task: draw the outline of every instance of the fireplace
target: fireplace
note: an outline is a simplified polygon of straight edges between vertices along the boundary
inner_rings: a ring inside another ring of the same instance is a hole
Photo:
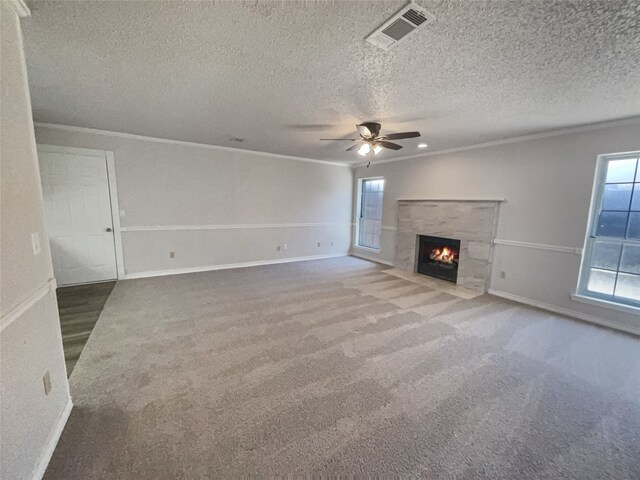
[[[420,273],[455,283],[457,283],[460,248],[460,240],[438,237],[419,235],[419,240],[417,270]]]
[[[395,269],[409,273],[433,275],[440,278],[445,276],[458,286],[480,292],[485,292],[490,274],[495,230],[498,223],[500,200],[448,199],[414,199],[397,199],[396,254],[394,260]],[[434,248],[445,246],[458,251],[458,264],[440,265],[431,265],[432,260],[426,261],[422,252],[426,247],[420,243],[419,235],[439,236],[444,238],[425,238],[425,243],[435,243]],[[459,242],[449,243],[456,238]]]

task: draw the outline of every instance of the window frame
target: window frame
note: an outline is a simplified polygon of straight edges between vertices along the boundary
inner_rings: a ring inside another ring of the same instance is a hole
[[[635,301],[631,299],[625,300],[615,296],[591,291],[587,289],[594,245],[596,241],[601,241],[621,244],[621,249],[627,244],[640,246],[640,239],[598,236],[596,235],[599,218],[602,210],[609,161],[626,159],[634,156],[638,162],[636,169],[636,179],[640,173],[640,151],[629,151],[620,153],[599,155],[597,158],[587,226],[583,248],[576,294],[571,296],[574,300],[598,305],[617,310],[635,313],[640,313],[640,301]],[[619,262],[616,272],[620,272]],[[633,188],[630,202],[633,200]]]
[[[382,220],[384,213],[384,208],[385,178],[382,176],[375,176],[373,177],[364,177],[358,179],[357,202],[355,224],[355,230],[354,247],[373,252],[380,253],[382,245]],[[362,212],[363,190],[363,186],[366,181],[371,181],[374,180],[382,180],[383,184],[382,199],[382,206],[380,220],[380,230],[378,235],[380,239],[380,247],[376,248],[368,246],[360,245],[360,223]]]

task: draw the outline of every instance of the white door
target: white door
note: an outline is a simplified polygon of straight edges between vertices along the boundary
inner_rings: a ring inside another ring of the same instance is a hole
[[[40,146],[38,153],[43,191],[45,224],[50,243],[54,272],[58,285],[80,284],[117,279],[116,260],[106,155],[101,156],[51,152]]]

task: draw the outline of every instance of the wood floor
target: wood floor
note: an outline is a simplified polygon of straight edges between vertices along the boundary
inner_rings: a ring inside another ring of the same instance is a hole
[[[57,288],[57,296],[63,343],[68,376],[70,376],[77,361],[91,333],[116,282],[107,282]]]

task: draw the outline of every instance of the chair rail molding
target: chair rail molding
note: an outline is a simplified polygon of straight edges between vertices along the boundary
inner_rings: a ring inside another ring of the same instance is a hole
[[[511,240],[503,239],[494,239],[493,243],[497,245],[503,245],[515,247],[550,251],[573,254],[579,255],[582,254],[582,248],[576,247],[554,245],[520,241]]]
[[[193,230],[217,230],[240,229],[287,228],[305,228],[322,227],[326,228],[337,227],[352,227],[354,224],[346,223],[274,223],[272,224],[234,224],[200,225],[166,225],[144,226],[137,226],[121,227],[121,231],[126,232],[155,231]]]
[[[20,303],[4,315],[2,317],[0,323],[0,331],[4,331],[9,326],[17,319],[21,317],[26,312],[51,292],[55,293],[57,286],[55,278],[50,278],[47,283],[37,288]]]

